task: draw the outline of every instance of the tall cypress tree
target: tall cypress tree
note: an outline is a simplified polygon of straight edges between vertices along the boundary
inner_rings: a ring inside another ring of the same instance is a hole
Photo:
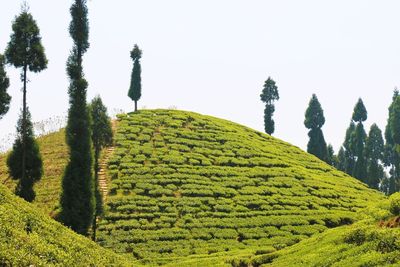
[[[336,155],[335,154],[333,147],[330,143],[327,147],[327,158],[326,162],[330,165],[338,169],[339,169],[339,165],[338,156]]]
[[[345,151],[342,145],[341,148],[339,150],[337,157],[337,169],[341,170],[341,171],[345,172],[346,168],[346,158]]]
[[[66,140],[69,147],[70,158],[64,173],[62,182],[61,207],[60,219],[65,225],[70,227],[75,231],[86,236],[94,217],[95,206],[94,183],[92,172],[92,148],[90,123],[90,116],[87,105],[86,98],[86,93],[88,84],[84,77],[82,63],[82,57],[89,47],[88,36],[89,31],[88,12],[86,0],[75,0],[71,7],[70,12],[72,16],[72,20],[69,29],[74,45],[67,62],[67,72],[70,80],[69,93],[69,101],[70,105],[66,130]]]
[[[22,116],[21,116],[18,122],[17,129],[17,138],[14,143],[13,148],[7,159],[7,163],[10,175],[14,180],[19,180],[15,191],[17,195],[29,202],[32,202],[35,198],[35,193],[33,189],[34,183],[41,179],[43,172],[43,164],[38,145],[34,137],[32,122],[29,110],[27,108],[26,113],[25,123]],[[25,135],[26,160],[25,175],[23,175],[24,171],[21,164],[21,160],[23,153],[23,144],[22,140]]]
[[[344,169],[341,169],[348,174],[352,175],[355,164],[355,154],[353,142],[355,129],[356,127],[353,121],[351,120],[349,127],[347,128],[344,142],[342,148],[344,152],[343,156],[342,157],[339,153],[340,166]]]
[[[363,123],[367,118],[367,112],[365,107],[361,98],[360,98],[357,103],[354,109],[353,115],[352,117],[353,121],[357,123],[356,127],[353,133],[352,145],[355,156],[355,164],[353,169],[352,176],[366,183],[367,169],[367,164],[365,154],[365,145],[367,136],[364,128]]]
[[[393,133],[392,129],[392,125],[394,121],[394,110],[393,110],[396,100],[399,96],[399,92],[396,87],[393,94],[392,102],[388,109],[389,116],[388,118],[387,125],[385,129],[385,137],[386,141],[384,149],[384,162],[385,166],[389,168],[388,187],[388,194],[392,194],[398,191],[398,180],[400,176],[399,174],[400,170],[399,171],[400,159],[399,154],[396,150],[396,145],[392,133]]]
[[[310,130],[308,134],[310,139],[307,146],[307,152],[316,156],[322,160],[327,161],[327,146],[321,129],[325,122],[325,120],[322,108],[318,100],[317,95],[313,94],[308,107],[305,113],[305,118],[304,125]]]
[[[11,99],[10,95],[6,92],[9,86],[9,79],[7,76],[5,69],[5,60],[4,56],[0,54],[0,119],[8,112]]]
[[[142,52],[136,44],[135,44],[133,49],[131,52],[131,57],[133,61],[133,67],[131,75],[131,82],[130,87],[128,92],[128,96],[135,102],[135,113],[137,110],[137,102],[141,97],[141,66],[140,61],[142,54]]]
[[[279,95],[278,88],[275,81],[269,77],[268,78],[264,84],[262,92],[260,96],[262,102],[266,104],[264,112],[264,122],[265,132],[271,135],[275,130],[275,123],[272,117],[275,110],[274,102],[279,99]]]
[[[107,108],[103,104],[101,98],[97,95],[92,101],[89,107],[90,112],[91,116],[92,126],[91,124],[92,132],[92,139],[94,151],[94,160],[95,194],[96,202],[95,215],[92,226],[93,232],[92,239],[96,241],[96,229],[97,231],[96,217],[101,215],[103,211],[103,205],[102,196],[100,191],[98,178],[99,166],[99,161],[100,153],[103,148],[112,144],[112,138],[113,134],[112,132],[111,121],[107,113]]]
[[[23,83],[23,91],[22,126],[22,153],[21,157],[22,171],[22,180],[25,180],[25,176],[27,171],[26,167],[27,163],[27,155],[31,152],[27,151],[28,147],[26,143],[28,137],[26,136],[27,130],[27,105],[26,101],[27,87],[27,74],[28,70],[37,73],[47,68],[47,64],[48,62],[41,41],[40,30],[32,16],[28,11],[28,7],[24,6],[19,16],[16,17],[12,25],[12,33],[10,37],[10,41],[7,46],[5,53],[5,55],[7,62],[17,68],[22,68],[22,72],[21,79]]]
[[[373,124],[370,129],[366,143],[365,151],[367,159],[367,179],[366,181],[369,186],[376,189],[379,189],[379,185],[381,181],[384,177],[384,171],[383,167],[381,163],[383,161],[383,157],[384,143],[381,130],[379,128],[376,124]]]

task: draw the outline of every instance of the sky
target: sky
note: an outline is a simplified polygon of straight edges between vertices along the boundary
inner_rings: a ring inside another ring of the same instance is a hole
[[[355,0],[351,1],[291,0],[274,1],[268,0],[208,0],[196,1],[174,0],[151,0],[143,1],[129,0],[99,1],[88,1],[91,45],[84,57],[84,72],[89,83],[88,100],[99,94],[112,114],[117,110],[132,111],[135,105],[127,96],[132,66],[130,51],[136,43],[143,50],[142,63],[142,96],[138,108],[172,108],[193,111],[234,121],[260,131],[264,130],[263,119],[264,104],[259,99],[264,82],[269,76],[276,81],[280,96],[274,116],[276,129],[274,136],[305,149],[308,141],[307,130],[304,126],[304,114],[312,94],[316,94],[324,110],[326,122],[322,129],[327,143],[331,143],[337,151],[343,141],[356,102],[361,96],[368,111],[368,119],[365,124],[366,130],[375,122],[384,131],[394,87],[400,84],[400,23],[398,17],[400,2],[395,0]],[[68,82],[65,65],[72,43],[68,30],[70,20],[69,7],[73,1],[27,0],[30,10],[41,31],[42,40],[49,62],[47,69],[38,74],[28,73],[28,104],[34,121],[41,121],[53,117],[66,115],[68,108]],[[10,111],[0,121],[0,138],[14,131],[22,101],[20,70],[9,66],[7,70],[11,84],[9,89],[12,99]],[[3,1],[0,11],[0,53],[4,51],[10,38],[12,21],[20,13],[22,1]]]

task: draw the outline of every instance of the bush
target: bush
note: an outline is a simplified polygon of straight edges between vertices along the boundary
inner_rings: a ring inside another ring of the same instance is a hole
[[[389,199],[390,201],[390,205],[389,209],[392,214],[397,216],[400,215],[400,193],[398,192],[393,194],[392,194]]]

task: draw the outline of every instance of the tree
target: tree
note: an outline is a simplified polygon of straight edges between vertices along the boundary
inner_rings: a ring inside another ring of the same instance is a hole
[[[379,185],[384,177],[384,171],[383,167],[381,163],[383,160],[384,143],[382,135],[382,132],[376,124],[373,124],[370,129],[366,142],[365,150],[367,161],[367,183],[371,188],[379,189]]]
[[[365,145],[367,136],[362,123],[364,121],[367,119],[367,112],[365,107],[361,98],[360,98],[355,106],[352,118],[357,124],[355,129],[353,133],[352,144],[355,157],[355,164],[353,169],[352,176],[364,182],[366,182],[367,171],[367,167],[365,153]]]
[[[265,132],[271,135],[274,133],[275,127],[275,123],[272,117],[275,110],[274,102],[279,99],[279,95],[278,88],[276,85],[275,81],[269,77],[268,78],[265,82],[264,85],[262,92],[260,96],[262,102],[266,104],[264,112],[264,122]]]
[[[340,157],[340,151],[339,151],[340,165],[344,167],[343,172],[344,170],[347,174],[352,175],[355,163],[355,155],[353,143],[355,129],[355,125],[353,121],[351,121],[349,126],[346,131],[345,139],[342,147],[344,151],[344,157]]]
[[[38,145],[34,137],[33,129],[31,121],[31,116],[28,109],[26,111],[26,120],[24,124],[22,116],[19,119],[17,127],[17,138],[14,143],[13,148],[7,159],[7,163],[10,175],[13,179],[18,180],[18,183],[16,189],[16,194],[31,203],[35,198],[35,193],[33,189],[33,184],[41,179],[43,172],[43,164]],[[21,165],[21,160],[23,153],[23,136],[25,136],[26,160],[25,173]],[[25,130],[23,126],[25,124]]]
[[[98,175],[99,169],[99,161],[100,153],[103,148],[112,144],[112,138],[113,134],[112,132],[111,121],[107,114],[107,108],[103,104],[101,98],[97,95],[92,101],[89,107],[92,122],[91,126],[92,130],[92,140],[94,151],[94,161],[95,193],[96,203],[95,214],[92,227],[93,231],[92,239],[96,241],[96,217],[101,215],[103,211],[103,207],[102,196],[99,187]]]
[[[333,147],[330,143],[327,147],[327,159],[326,161],[329,165],[334,166],[334,167],[339,169],[339,163],[338,156],[335,155]]]
[[[31,71],[35,73],[40,72],[47,68],[47,64],[48,62],[45,53],[44,48],[41,43],[41,39],[39,27],[38,27],[36,22],[28,11],[28,7],[24,6],[19,16],[16,17],[12,25],[12,33],[10,37],[10,41],[7,46],[5,53],[5,55],[7,62],[17,68],[22,68],[22,72],[21,79],[23,83],[23,102],[21,131],[23,134],[21,138],[22,146],[21,165],[22,163],[22,180],[26,179],[25,175],[27,175],[27,154],[32,153],[27,150],[27,136],[25,135],[27,132],[27,107],[26,98],[27,70]]]
[[[70,105],[68,113],[68,119],[66,129],[66,140],[69,147],[69,161],[67,165],[62,179],[61,208],[59,218],[66,226],[71,227],[74,231],[83,235],[87,235],[94,217],[95,205],[94,180],[92,171],[93,155],[92,157],[91,126],[90,116],[86,100],[86,92],[88,84],[84,77],[82,63],[82,57],[89,47],[88,36],[89,31],[88,12],[86,0],[75,0],[71,7],[70,11],[72,18],[69,29],[74,45],[67,62],[67,72],[70,82],[69,91],[69,101]]]
[[[399,155],[396,150],[396,145],[393,136],[393,123],[395,123],[395,111],[394,108],[396,100],[399,98],[399,91],[395,88],[392,99],[392,102],[388,109],[389,116],[385,130],[385,136],[386,142],[384,148],[384,166],[389,168],[388,184],[387,189],[388,187],[388,194],[392,194],[398,190],[398,186],[399,182],[398,182],[400,175],[399,176],[400,169],[399,167],[400,163],[400,159]]]
[[[325,122],[325,120],[322,108],[318,100],[317,95],[313,94],[308,107],[305,113],[305,119],[304,124],[306,128],[310,129],[308,135],[310,139],[307,146],[307,152],[316,156],[322,160],[327,161],[327,146],[321,129]]]
[[[128,92],[128,96],[135,102],[135,113],[137,110],[137,102],[141,97],[141,66],[140,61],[142,54],[142,52],[136,44],[135,44],[133,49],[131,52],[131,57],[133,61],[133,67],[131,75],[131,82],[130,87]]]
[[[4,56],[0,54],[0,119],[8,112],[11,99],[10,95],[6,92],[9,86],[9,79],[7,76],[5,69],[5,60]]]
[[[342,145],[338,153],[337,158],[338,163],[337,161],[338,166],[337,164],[337,169],[342,170],[340,171],[345,171],[346,169],[346,156],[345,151],[343,147]]]

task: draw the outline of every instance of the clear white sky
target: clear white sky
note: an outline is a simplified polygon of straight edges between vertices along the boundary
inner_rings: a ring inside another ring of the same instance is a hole
[[[289,1],[243,0],[205,0],[199,1],[155,0],[137,1],[129,0],[99,1],[91,0],[89,4],[90,38],[91,46],[84,58],[86,78],[89,82],[88,101],[97,94],[101,95],[109,110],[116,108],[131,112],[133,104],[127,96],[132,65],[129,53],[136,42],[143,50],[142,67],[143,92],[139,107],[162,108],[172,106],[228,119],[263,131],[263,103],[258,99],[264,82],[270,75],[277,82],[281,99],[277,102],[275,115],[276,127],[275,136],[305,149],[308,139],[307,132],[303,124],[305,110],[312,93],[316,93],[325,112],[326,123],[323,129],[326,141],[332,143],[336,151],[343,140],[357,97],[362,97],[368,111],[367,131],[374,121],[384,130],[387,117],[387,108],[391,100],[393,88],[400,83],[400,22],[399,18],[400,2],[396,0],[379,1],[361,0],[346,1],[296,0]],[[68,108],[68,82],[65,71],[65,63],[72,45],[68,32],[70,18],[69,7],[73,1],[29,0],[30,10],[39,25],[49,62],[48,69],[37,75],[29,74],[28,101],[34,120],[38,121],[54,116],[65,114]],[[21,83],[19,79],[20,70],[7,68],[11,81],[10,92],[13,98],[10,111],[0,122],[0,136],[13,131],[21,105]],[[20,11],[21,0],[3,1],[0,11],[0,52],[5,50],[11,31],[11,22]]]

